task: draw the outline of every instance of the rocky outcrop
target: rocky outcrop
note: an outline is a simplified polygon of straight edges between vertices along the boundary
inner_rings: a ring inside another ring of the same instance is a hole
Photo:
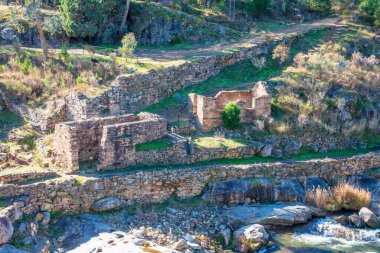
[[[119,209],[125,206],[126,204],[126,202],[114,197],[107,197],[97,201],[93,204],[92,209],[93,210],[96,212],[111,211]]]
[[[205,21],[205,19],[194,16],[181,12],[170,9],[154,3],[146,3],[140,2],[131,4],[130,18],[128,22],[130,31],[134,33],[139,43],[145,45],[154,45],[184,42],[205,42],[207,43],[214,42],[226,37],[232,38],[241,36],[239,32],[233,30],[226,26]]]
[[[359,211],[359,215],[363,220],[366,225],[372,228],[379,228],[380,226],[380,221],[379,219],[372,211],[365,207],[364,207]]]
[[[301,184],[297,180],[293,180],[262,178],[261,179],[253,178],[254,179],[233,180],[224,181],[211,184],[207,187],[202,195],[202,198],[208,201],[213,202],[235,204],[239,204],[253,202],[275,202],[279,201],[288,202],[303,202],[305,198],[305,192]]]
[[[0,219],[0,245],[6,244],[12,238],[14,230],[11,220],[7,217],[5,216],[1,216]]]
[[[240,252],[255,252],[259,250],[268,243],[269,238],[268,234],[263,226],[258,224],[253,224],[255,225],[249,225],[241,228],[234,232],[234,245],[239,251]]]
[[[303,205],[291,205],[283,203],[277,203],[273,204],[257,204],[245,206],[241,206],[233,207],[225,211],[224,210],[224,215],[231,219],[232,222],[236,224],[259,224],[267,226],[292,226],[298,224],[306,223],[314,217],[322,217],[326,215],[324,212],[316,208]]]
[[[7,244],[0,247],[0,253],[29,253],[26,251],[18,249],[15,247],[11,245]]]

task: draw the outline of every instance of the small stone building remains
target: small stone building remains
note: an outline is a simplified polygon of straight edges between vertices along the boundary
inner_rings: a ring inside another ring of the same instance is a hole
[[[141,113],[137,115],[129,114],[115,117],[94,118],[90,119],[60,123],[55,126],[54,140],[52,145],[55,155],[56,163],[72,173],[79,171],[79,163],[98,160],[98,169],[113,167],[119,167],[135,159],[135,145],[160,139],[168,135],[167,128],[167,121],[158,115],[147,113]]]
[[[218,127],[222,125],[221,115],[224,108],[229,102],[236,102],[241,111],[240,118],[242,123],[253,123],[256,118],[262,116],[269,117],[271,113],[271,95],[267,87],[265,82],[258,82],[251,90],[241,91],[236,90],[230,91],[221,91],[214,97],[209,97],[200,95],[193,93],[189,93],[189,101],[190,107],[203,131],[209,131],[216,127]]]

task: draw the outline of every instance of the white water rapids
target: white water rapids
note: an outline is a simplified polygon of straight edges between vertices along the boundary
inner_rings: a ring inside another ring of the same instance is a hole
[[[347,227],[339,224],[330,218],[324,218],[322,219],[316,219],[307,225],[299,228],[295,228],[293,232],[279,232],[274,235],[274,239],[276,243],[283,251],[278,251],[278,248],[273,250],[269,249],[261,251],[264,252],[310,252],[315,253],[324,252],[380,252],[380,229],[360,229],[351,227]]]

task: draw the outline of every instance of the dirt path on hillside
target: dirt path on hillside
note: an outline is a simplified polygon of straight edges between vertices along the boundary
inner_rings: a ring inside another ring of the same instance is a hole
[[[231,52],[235,51],[242,48],[248,48],[265,41],[269,37],[272,39],[283,36],[289,36],[296,33],[304,33],[311,30],[335,26],[339,22],[339,17],[331,17],[312,22],[293,25],[275,32],[267,32],[257,36],[251,36],[243,39],[238,42],[226,43],[227,44],[222,43],[210,46],[201,47],[192,49],[165,50],[151,49],[137,49],[135,52],[135,59],[142,63],[154,64],[158,66],[165,67],[182,64],[187,61],[194,60],[209,56]],[[71,54],[80,55],[86,55],[95,56],[83,49],[70,49],[67,51]],[[22,49],[27,50],[41,52],[41,48],[36,48],[22,47]],[[58,54],[61,49],[50,48],[50,53]],[[4,45],[0,48],[11,50],[13,46],[9,45]]]
[[[334,17],[320,20],[309,23],[305,23],[289,26],[288,28],[280,30],[276,32],[268,32],[264,34],[257,36],[246,38],[238,42],[228,44],[224,45],[219,44],[207,47],[198,48],[194,49],[174,50],[162,50],[142,49],[136,50],[135,55],[140,58],[147,58],[164,60],[177,60],[181,59],[183,60],[190,59],[196,57],[202,57],[214,55],[227,52],[230,52],[240,48],[248,48],[253,46],[256,44],[266,41],[267,37],[274,38],[289,35],[296,33],[300,33],[309,31],[314,29],[318,29],[326,27],[331,27],[335,26],[338,22],[340,18]]]

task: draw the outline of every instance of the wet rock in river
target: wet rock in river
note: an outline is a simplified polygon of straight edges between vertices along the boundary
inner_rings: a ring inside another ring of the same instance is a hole
[[[350,222],[354,225],[359,228],[363,228],[365,225],[364,221],[363,220],[358,214],[353,214],[348,217]]]
[[[366,225],[372,228],[379,228],[380,226],[380,221],[379,219],[372,211],[365,207],[364,207],[360,210],[359,215],[363,220]]]

